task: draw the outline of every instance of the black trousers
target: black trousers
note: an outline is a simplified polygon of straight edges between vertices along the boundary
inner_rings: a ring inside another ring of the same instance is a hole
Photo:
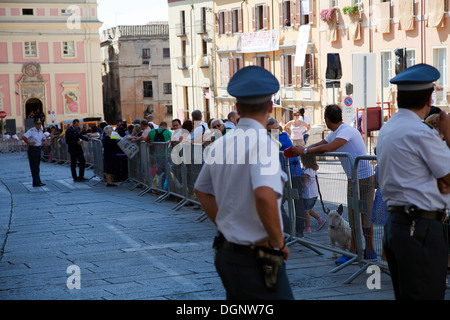
[[[215,260],[216,269],[221,279],[227,294],[227,300],[292,300],[294,299],[286,272],[285,263],[280,269],[278,278],[277,289],[274,291],[268,290],[265,286],[261,264],[256,257],[230,251],[224,248],[219,248],[216,253]]]
[[[74,180],[78,179],[77,178],[84,178],[85,164],[85,159],[83,153],[77,152],[73,152],[75,153],[70,153],[71,165],[71,173]],[[78,177],[76,171],[77,161],[79,162],[80,166],[79,173]]]
[[[40,167],[41,153],[41,149],[37,147],[34,147],[30,146],[27,151],[29,162],[30,169],[32,176],[33,181],[33,185],[38,185],[42,183],[40,177]]]
[[[444,224],[438,221],[423,219],[416,220],[415,230],[412,237],[410,231],[412,220],[405,214],[389,212],[385,227],[385,242],[384,247],[394,289],[395,297],[398,300],[414,299],[423,300],[443,300],[445,296],[447,269],[448,246],[446,236]]]

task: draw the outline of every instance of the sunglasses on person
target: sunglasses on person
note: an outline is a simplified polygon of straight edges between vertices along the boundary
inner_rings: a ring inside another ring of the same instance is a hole
[[[219,129],[221,126],[221,124],[219,124],[212,127],[214,129]]]

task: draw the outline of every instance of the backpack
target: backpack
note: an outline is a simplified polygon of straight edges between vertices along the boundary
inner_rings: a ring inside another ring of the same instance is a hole
[[[156,129],[155,131],[154,142],[165,142],[165,139],[164,134],[163,134],[166,129],[161,129],[163,130]]]

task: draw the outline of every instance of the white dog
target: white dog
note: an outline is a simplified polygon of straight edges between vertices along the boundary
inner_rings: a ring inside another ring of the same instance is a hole
[[[343,209],[342,203],[338,208],[338,210],[332,210],[328,215],[328,219],[329,225],[328,232],[330,239],[331,248],[335,248],[336,242],[342,250],[349,250],[351,245],[351,230],[348,222],[342,217]],[[337,254],[333,251],[332,257],[337,259]]]

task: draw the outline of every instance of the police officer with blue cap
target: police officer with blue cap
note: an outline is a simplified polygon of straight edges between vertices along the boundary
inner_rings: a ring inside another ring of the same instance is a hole
[[[440,78],[440,72],[435,68],[426,64],[419,64],[405,70],[392,79],[391,83],[396,84],[398,91],[398,112],[381,128],[377,143],[377,154],[379,173],[379,183],[383,198],[387,203],[389,212],[385,227],[384,246],[393,284],[396,299],[432,299],[445,299],[448,248],[443,221],[446,217],[446,212],[450,207],[450,132],[450,118],[442,112],[437,125],[444,137],[445,142],[439,137],[439,132],[423,122],[431,108],[434,82]]]
[[[241,119],[235,129],[229,131],[211,146],[214,150],[206,156],[204,164],[195,185],[195,190],[205,212],[218,229],[219,233],[214,242],[216,268],[226,291],[227,299],[294,299],[286,273],[285,262],[290,255],[284,239],[280,207],[284,184],[287,178],[280,166],[278,144],[267,135],[266,125],[269,115],[273,110],[272,95],[279,91],[279,81],[268,71],[258,66],[250,66],[239,70],[228,83],[228,93],[237,99],[236,107]],[[269,154],[270,161],[261,158]],[[212,155],[217,157],[212,161]]]

